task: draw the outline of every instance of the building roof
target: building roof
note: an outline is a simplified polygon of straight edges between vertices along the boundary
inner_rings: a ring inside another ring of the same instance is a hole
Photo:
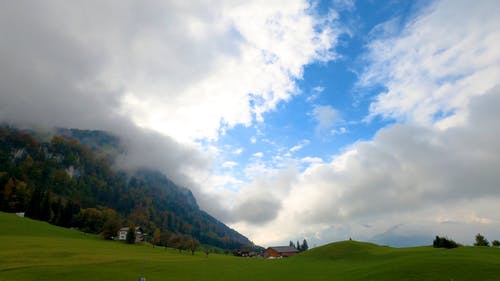
[[[271,249],[277,252],[282,253],[291,253],[291,252],[295,253],[299,252],[295,247],[285,246],[272,246],[274,247],[270,247],[267,249]]]
[[[118,231],[128,231],[129,229],[129,227],[123,227]],[[139,226],[137,226],[136,229],[136,231],[140,231],[139,230],[142,232],[143,231],[141,227]]]

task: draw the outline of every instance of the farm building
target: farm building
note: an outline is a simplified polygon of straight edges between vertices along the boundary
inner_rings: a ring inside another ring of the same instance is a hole
[[[129,227],[122,227],[118,232],[117,239],[120,240],[126,240],[127,234],[128,230],[129,232]],[[145,235],[143,229],[140,227],[136,227],[136,241],[134,242],[140,242],[144,241],[144,237]]]
[[[296,254],[300,252],[296,249],[296,248],[288,246],[273,246],[275,247],[270,247],[265,250],[265,253],[267,257],[275,257],[273,258],[282,257],[288,257]]]

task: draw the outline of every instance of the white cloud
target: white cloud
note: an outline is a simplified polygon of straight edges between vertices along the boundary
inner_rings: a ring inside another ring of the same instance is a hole
[[[353,0],[333,0],[332,3],[334,7],[335,8],[339,10],[346,10],[351,11],[355,9],[355,1]]]
[[[382,39],[373,41],[369,45],[370,53],[367,58],[371,64],[362,77],[362,85],[371,85],[379,83],[385,86],[388,90],[378,96],[370,108],[370,118],[380,115],[386,118],[392,118],[402,121],[420,124],[435,124],[439,127],[444,128],[466,121],[467,105],[471,97],[482,94],[496,85],[500,76],[500,52],[491,47],[500,45],[500,23],[496,16],[500,11],[500,5],[495,1],[480,1],[472,5],[467,1],[444,0],[436,2],[421,15],[410,21],[400,33],[393,36],[385,35]]]
[[[227,161],[223,163],[222,166],[222,167],[227,168],[232,168],[238,165],[238,163],[233,161]]]
[[[234,149],[233,154],[238,155],[239,155],[245,150],[243,148],[239,148],[235,150]]]
[[[310,141],[306,139],[304,140],[303,140],[298,144],[294,146],[289,149],[289,153],[292,153],[300,150],[305,146],[307,146],[310,142]]]
[[[317,157],[305,157],[301,159],[300,158],[300,162],[308,164],[319,164],[323,163],[323,160],[321,158]]]
[[[262,158],[264,156],[263,152],[257,152],[252,155],[253,157]]]
[[[318,124],[316,128],[317,132],[321,133],[329,130],[338,122],[339,122],[340,115],[338,111],[331,106],[327,105],[316,105],[313,110],[311,114],[315,120]]]
[[[340,127],[339,129],[333,129],[331,132],[332,135],[342,135],[348,133],[348,129],[344,127]]]
[[[324,92],[325,88],[320,86],[317,86],[313,88],[310,94],[307,98],[306,101],[310,103],[311,103],[317,100],[322,93]]]
[[[254,136],[253,135],[250,139],[250,141],[253,145],[254,144],[257,142],[257,138]]]

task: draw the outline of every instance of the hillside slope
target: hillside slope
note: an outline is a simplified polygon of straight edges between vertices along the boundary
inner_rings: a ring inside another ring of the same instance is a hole
[[[56,225],[68,227],[77,227],[87,232],[100,233],[105,225],[127,225],[131,223],[142,226],[150,235],[157,228],[168,237],[177,234],[192,236],[202,243],[226,249],[238,248],[251,243],[247,238],[222,223],[199,208],[193,195],[189,189],[178,186],[158,171],[144,170],[137,171],[132,174],[112,169],[113,158],[121,149],[116,138],[96,131],[64,130],[64,137],[54,136],[49,142],[40,140],[32,132],[0,127],[0,211],[13,212],[25,212],[28,217],[50,222]],[[82,139],[90,147],[82,146],[74,136]]]
[[[499,280],[500,275],[500,249],[487,247],[461,247],[453,249],[434,248],[430,246],[423,247],[393,248],[364,242],[350,241],[342,241],[329,244],[310,250],[295,257],[293,262],[299,264],[308,263],[312,265],[319,271],[326,267],[335,267],[342,271],[346,270],[345,280],[469,280]]]

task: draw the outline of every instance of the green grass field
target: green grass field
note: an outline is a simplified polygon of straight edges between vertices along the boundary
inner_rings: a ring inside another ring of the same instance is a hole
[[[207,259],[202,252],[193,256],[189,253],[179,253],[170,248],[166,251],[162,248],[143,245],[129,245],[120,242],[104,241],[93,235],[87,235],[77,231],[52,226],[46,223],[18,217],[11,214],[0,213],[0,281],[35,280],[106,280],[135,281],[143,274],[148,281],[167,280],[204,280],[208,281],[239,280],[378,280],[382,281],[399,280],[500,280],[500,248],[463,247],[450,250],[422,247],[398,249],[351,241],[339,242],[316,248],[291,258],[270,260],[243,258],[211,254]]]

